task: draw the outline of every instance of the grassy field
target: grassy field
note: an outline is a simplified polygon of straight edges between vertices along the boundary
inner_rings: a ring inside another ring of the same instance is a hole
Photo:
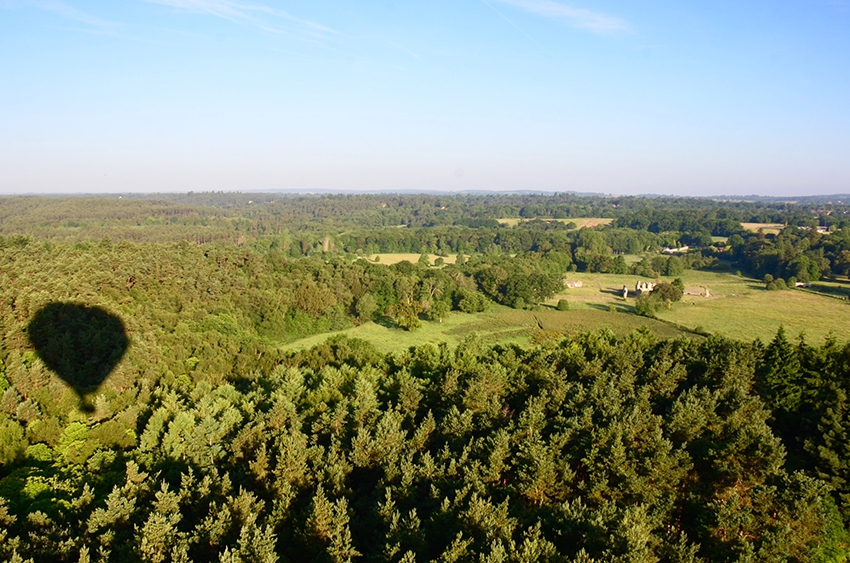
[[[569,273],[565,279],[582,282],[583,288],[566,288],[537,311],[516,310],[494,304],[488,312],[476,314],[452,313],[441,323],[423,321],[422,328],[412,332],[400,330],[389,322],[369,323],[333,334],[345,334],[370,341],[382,352],[399,351],[418,344],[447,342],[451,347],[473,332],[488,341],[528,343],[537,335],[575,332],[608,328],[621,335],[646,325],[662,338],[682,336],[698,339],[701,332],[715,333],[743,340],[771,340],[781,324],[790,338],[804,333],[808,342],[820,344],[830,332],[840,338],[850,333],[850,303],[844,297],[850,294],[850,282],[819,282],[810,289],[767,291],[761,282],[727,273],[687,271],[682,275],[687,295],[669,311],[661,311],[657,320],[635,315],[633,291],[636,280],[651,281],[631,275]],[[324,341],[331,334],[321,334],[286,344],[284,348],[294,350],[308,348]],[[568,299],[570,311],[556,311],[554,306],[560,298]],[[619,295],[624,285],[631,291],[626,301]]]
[[[612,218],[567,218],[557,219],[543,218],[543,220],[550,221],[556,221],[564,223],[575,223],[577,229],[584,227],[591,227],[610,224],[613,220]],[[523,218],[504,218],[497,221],[500,223],[512,227],[524,221],[528,221],[531,219]]]
[[[759,229],[762,229],[765,234],[779,234],[780,231],[785,228],[785,224],[765,223],[742,223],[742,226],[747,230],[753,232],[758,232]]]
[[[282,348],[292,350],[301,350],[317,345],[331,336],[341,334],[370,341],[381,352],[392,352],[427,343],[437,344],[444,342],[453,347],[470,334],[475,333],[484,340],[494,342],[528,344],[536,334],[570,333],[609,328],[617,334],[624,335],[645,325],[665,339],[680,336],[701,337],[668,323],[637,316],[629,313],[611,312],[606,308],[583,308],[579,310],[562,312],[546,307],[539,311],[516,310],[494,304],[488,312],[473,314],[453,312],[441,323],[423,321],[422,328],[409,332],[397,328],[388,323],[371,322],[349,329],[333,333],[316,335],[286,344]]]
[[[834,298],[849,291],[848,284],[821,282],[809,290],[766,291],[763,283],[731,274],[699,271],[686,271],[682,278],[686,287],[686,294],[681,303],[674,304],[673,309],[659,313],[659,319],[693,330],[698,329],[746,340],[757,338],[770,341],[780,325],[784,325],[789,336],[804,333],[809,340],[820,343],[830,332],[840,337],[850,333],[850,302]],[[633,311],[634,300],[631,296],[625,301],[617,294],[625,284],[632,294],[637,277],[628,275],[592,274],[572,273],[567,279],[584,282],[582,288],[567,289],[550,302],[556,303],[559,298],[567,298],[573,310],[606,307],[613,305],[625,311]],[[709,296],[705,297],[705,288],[708,288]],[[823,295],[828,292],[834,295]]]
[[[390,265],[405,261],[410,262],[414,264],[418,262],[421,254],[409,253],[381,253],[365,257],[372,262],[376,261],[381,264]],[[451,254],[442,257],[446,264],[454,264],[458,255],[454,254]],[[434,254],[429,254],[430,263],[433,265],[435,261],[439,256]]]

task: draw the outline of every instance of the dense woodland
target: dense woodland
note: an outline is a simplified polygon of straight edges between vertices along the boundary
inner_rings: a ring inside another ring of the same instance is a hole
[[[472,336],[455,349],[427,345],[384,356],[363,340],[337,338],[304,352],[284,352],[280,343],[373,320],[404,331],[441,320],[453,310],[475,312],[497,304],[533,309],[557,291],[569,270],[629,273],[663,281],[662,298],[686,267],[736,271],[785,286],[850,274],[850,208],[841,204],[513,195],[467,196],[306,196],[187,194],[149,198],[0,198],[0,559],[11,561],[329,561],[622,562],[846,561],[850,547],[850,342],[835,338],[818,347],[779,331],[772,342],[738,342],[719,337],[662,341],[645,329],[620,338],[606,331],[547,337],[528,347],[484,342]],[[369,258],[377,252],[461,254],[457,264],[408,263],[386,266]],[[787,224],[779,235],[747,232],[742,221]],[[569,218],[612,217],[612,225],[574,230]],[[657,254],[662,246],[691,246],[679,257]],[[529,219],[511,228],[495,221],[512,216]],[[643,261],[628,264],[623,255],[645,253]]]

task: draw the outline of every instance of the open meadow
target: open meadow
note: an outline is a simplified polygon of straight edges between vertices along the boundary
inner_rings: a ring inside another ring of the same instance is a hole
[[[779,234],[785,227],[785,225],[780,223],[746,223],[741,223],[743,228],[751,232],[757,232],[760,230],[765,234]]]
[[[658,318],[688,329],[709,332],[744,340],[761,339],[770,340],[782,324],[789,335],[805,334],[808,340],[819,343],[830,333],[840,337],[850,333],[850,302],[820,293],[828,291],[839,294],[844,284],[820,282],[813,287],[821,292],[801,289],[780,291],[767,291],[760,281],[728,273],[687,270],[681,277],[685,285],[685,296],[668,311],[660,311]],[[570,281],[582,281],[582,288],[567,288],[550,302],[563,298],[569,300],[571,310],[607,308],[612,305],[624,311],[634,311],[634,282],[650,280],[631,275],[572,273],[565,278]],[[629,288],[629,297],[624,300],[619,293],[624,285]],[[660,281],[673,281],[665,277]]]
[[[565,223],[574,223],[577,229],[585,227],[589,228],[599,226],[612,224],[614,218],[540,218],[541,220],[548,221],[555,221]],[[534,220],[537,218],[503,218],[498,220],[499,223],[506,226],[513,227],[522,222]]]
[[[370,261],[386,265],[392,265],[403,261],[407,261],[414,264],[418,263],[421,255],[414,253],[381,253],[363,257]],[[453,264],[456,262],[457,254],[450,254],[442,257],[445,264]],[[434,254],[429,254],[430,265],[434,265],[435,261],[441,256]]]
[[[850,302],[840,296],[850,294],[850,283],[820,282],[811,289],[767,291],[761,282],[733,274],[688,270],[681,277],[685,284],[685,297],[669,310],[661,310],[656,320],[634,314],[634,286],[637,281],[652,281],[632,275],[568,273],[565,280],[582,283],[582,287],[566,288],[537,311],[519,310],[493,304],[485,313],[470,314],[453,312],[440,323],[423,321],[421,328],[410,332],[401,330],[388,320],[368,323],[338,332],[315,335],[286,344],[282,348],[295,350],[308,348],[339,334],[369,340],[380,352],[394,352],[425,343],[455,345],[472,332],[491,342],[527,344],[535,338],[608,328],[620,335],[645,326],[663,338],[677,337],[702,338],[701,334],[714,333],[742,340],[771,340],[781,325],[791,338],[802,333],[811,344],[821,344],[830,332],[840,338],[850,332]],[[554,307],[561,298],[569,302],[569,311],[557,311]],[[620,293],[624,285],[629,288],[629,298],[623,299]]]
[[[344,335],[369,341],[382,353],[396,352],[413,346],[444,343],[454,346],[472,333],[489,342],[528,344],[536,337],[555,337],[559,335],[608,328],[622,336],[645,325],[661,338],[674,338],[678,336],[702,337],[668,323],[631,314],[590,307],[564,312],[545,307],[538,311],[517,310],[493,304],[487,312],[471,314],[452,311],[442,323],[423,321],[421,328],[410,332],[401,330],[388,321],[371,322],[341,331],[315,335],[285,344],[281,347],[288,350],[303,350],[319,344],[336,335]]]

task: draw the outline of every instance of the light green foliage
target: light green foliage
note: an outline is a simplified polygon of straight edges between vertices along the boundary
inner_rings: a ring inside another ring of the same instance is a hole
[[[0,414],[0,466],[9,466],[22,459],[27,448],[28,442],[25,437],[24,429],[15,421],[8,418],[7,416]]]
[[[367,293],[362,296],[357,300],[356,307],[356,311],[358,318],[364,321],[372,320],[378,308],[377,302],[373,296]]]
[[[90,556],[107,553],[110,560],[291,560],[352,561],[359,557],[412,560],[582,561],[730,559],[745,554],[787,553],[800,560],[843,556],[844,530],[822,478],[787,471],[784,444],[771,428],[772,412],[758,394],[760,361],[784,365],[813,356],[776,340],[775,352],[714,337],[702,343],[660,340],[645,329],[619,339],[612,331],[594,332],[535,348],[493,346],[468,338],[457,348],[425,346],[386,358],[359,350],[357,343],[340,339],[290,358],[292,363],[235,385],[200,382],[190,391],[163,390],[150,398],[151,410],[138,444],[126,451],[138,461],[92,455],[87,466],[110,476],[111,489],[97,490],[98,474],[73,470],[67,477],[29,476],[20,491],[30,499],[46,499],[59,481],[69,491],[78,486],[80,501],[64,505],[77,520]],[[72,449],[81,455],[101,424],[68,423],[55,448],[65,461]],[[46,512],[37,514],[19,504],[17,510],[41,526],[65,526]],[[821,475],[842,470],[827,463],[826,448],[836,447],[818,436]],[[845,351],[835,346],[816,353],[820,363]],[[788,417],[802,410],[801,402],[782,402]],[[37,545],[27,540],[19,548],[40,558]],[[670,534],[671,526],[683,526],[682,534]]]

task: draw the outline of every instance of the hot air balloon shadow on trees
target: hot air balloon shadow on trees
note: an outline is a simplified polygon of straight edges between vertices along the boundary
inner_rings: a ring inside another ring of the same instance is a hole
[[[29,339],[44,364],[70,386],[79,397],[82,410],[91,413],[94,409],[89,397],[93,395],[122,358],[128,348],[129,342],[124,325],[118,317],[101,308],[74,303],[57,303],[50,303],[37,312],[27,327]]]

